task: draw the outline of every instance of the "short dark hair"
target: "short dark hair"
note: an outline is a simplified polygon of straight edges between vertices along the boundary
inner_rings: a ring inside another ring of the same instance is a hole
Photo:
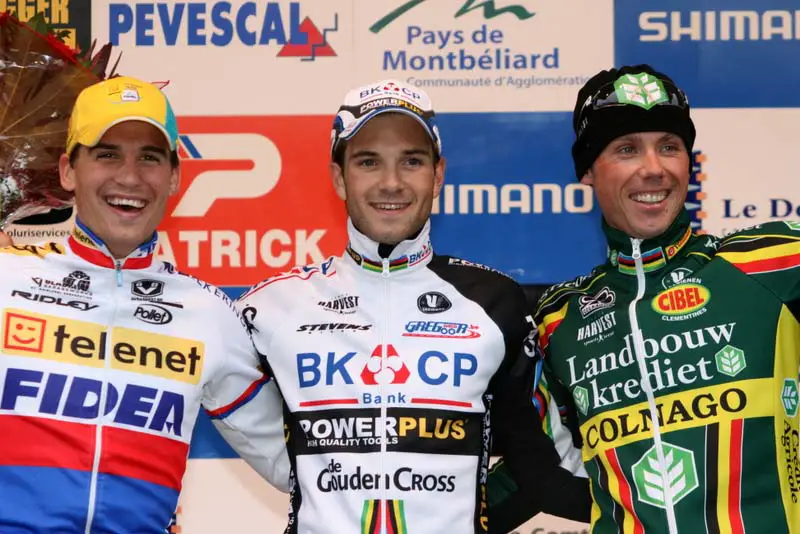
[[[78,156],[79,149],[85,145],[76,144],[73,150],[69,155],[69,161],[71,166],[74,167]],[[176,150],[172,150],[169,154],[170,162],[171,167],[174,169],[178,167],[180,163],[180,159],[179,158]]]

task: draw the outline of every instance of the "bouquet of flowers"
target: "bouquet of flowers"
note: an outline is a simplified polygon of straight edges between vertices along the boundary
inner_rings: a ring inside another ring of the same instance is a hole
[[[62,40],[63,35],[50,29],[40,13],[25,24],[7,12],[0,14],[0,228],[16,220],[55,208],[67,207],[73,203],[72,195],[61,188],[58,167],[60,155],[64,152],[70,115],[77,96],[85,88],[106,78],[106,70],[111,57],[111,45],[107,44],[94,53],[95,43],[85,54],[70,48]],[[116,63],[107,77],[114,76]]]

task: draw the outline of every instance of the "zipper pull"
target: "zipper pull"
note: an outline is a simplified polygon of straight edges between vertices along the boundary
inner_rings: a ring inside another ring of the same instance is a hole
[[[631,240],[632,244],[632,259],[637,260],[641,258],[641,253],[640,248],[641,240],[636,238],[632,238]]]
[[[382,271],[382,277],[387,278],[389,277],[390,272],[389,268],[390,262],[388,258],[383,258],[382,263],[383,270]]]
[[[116,259],[115,264],[117,287],[122,287],[122,262]]]

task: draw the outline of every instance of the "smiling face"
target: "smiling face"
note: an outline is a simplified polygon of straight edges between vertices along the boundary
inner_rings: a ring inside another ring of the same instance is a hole
[[[686,199],[689,179],[689,155],[681,138],[673,134],[662,132],[632,133],[618,138],[607,146],[581,180],[584,184],[593,186],[603,215],[609,225],[633,237],[644,239],[655,237],[663,233],[677,217]]]
[[[103,241],[115,258],[124,258],[150,237],[163,218],[168,197],[178,191],[179,179],[178,168],[172,166],[169,145],[164,134],[153,125],[140,121],[126,121],[109,128],[95,147],[80,146],[72,164],[67,154],[62,155],[60,162],[61,185],[68,191],[74,191],[77,213],[82,222]]]
[[[415,119],[400,113],[386,113],[373,118],[347,143],[342,164],[332,163],[331,168],[334,186],[339,197],[345,200],[348,214],[357,229],[378,243],[396,244],[418,232],[430,217],[433,201],[439,194],[443,181],[445,165],[444,159],[435,160],[431,138]]]
[[[24,315],[9,312],[6,317],[4,345],[6,349],[11,349],[28,352],[39,352],[42,348],[45,324],[44,320]]]

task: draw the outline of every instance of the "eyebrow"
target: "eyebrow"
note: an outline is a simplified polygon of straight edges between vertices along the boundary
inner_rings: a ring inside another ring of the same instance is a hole
[[[410,148],[412,149],[407,149],[402,152],[402,156],[424,156],[431,157],[430,150],[422,148]],[[350,155],[351,159],[363,157],[380,157],[379,153],[375,151],[367,149],[363,149],[355,152]]]
[[[93,152],[99,150],[116,150],[120,148],[119,146],[106,143],[99,143],[91,147],[89,147],[89,152]]]
[[[162,155],[165,156],[167,155],[167,150],[162,147],[150,145],[148,145],[141,148],[141,151],[146,152],[154,152]]]
[[[97,150],[120,150],[121,146],[117,145],[105,143],[99,143],[94,146],[89,148],[89,152],[93,152]],[[160,154],[166,157],[167,151],[163,148],[158,146],[152,145],[146,145],[141,148],[141,152],[151,152]]]

